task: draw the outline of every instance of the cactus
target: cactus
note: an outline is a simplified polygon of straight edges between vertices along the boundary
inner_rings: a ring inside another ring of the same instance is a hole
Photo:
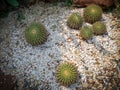
[[[44,43],[47,39],[47,31],[43,25],[41,24],[36,23],[32,23],[31,25],[30,23],[30,27],[29,25],[25,31],[25,38],[27,42],[34,46]]]
[[[93,23],[100,20],[102,17],[102,10],[100,6],[93,4],[92,4],[88,6],[84,9],[84,17],[85,21],[89,23]]]
[[[88,39],[92,38],[93,34],[93,31],[90,27],[86,26],[84,27],[80,30],[80,34],[82,38],[87,40]]]
[[[77,68],[74,64],[67,62],[65,63],[63,63],[58,66],[56,71],[56,75],[58,82],[62,85],[63,85],[67,86],[72,84],[75,83],[76,79],[77,81],[78,73]]]
[[[74,13],[70,15],[67,21],[67,24],[70,28],[75,29],[79,29],[82,25],[83,21],[81,16],[76,13]]]
[[[100,34],[104,34],[106,31],[106,25],[103,23],[99,21],[97,23],[96,21],[93,25],[93,32],[98,35]]]

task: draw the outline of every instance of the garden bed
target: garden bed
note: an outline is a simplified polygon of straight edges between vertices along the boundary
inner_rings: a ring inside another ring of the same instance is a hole
[[[103,35],[95,36],[91,38],[93,39],[87,40],[83,40],[80,35],[80,31],[69,28],[66,23],[67,19],[71,13],[76,12],[83,16],[83,8],[65,7],[61,7],[61,2],[55,6],[51,4],[47,4],[40,2],[32,6],[23,10],[26,18],[20,22],[17,19],[17,12],[11,12],[8,17],[0,20],[0,26],[1,30],[0,37],[0,46],[1,44],[0,52],[1,60],[0,67],[2,71],[6,74],[10,74],[16,76],[18,81],[18,90],[24,90],[22,89],[29,90],[82,90],[86,89],[87,90],[98,90],[96,89],[102,90],[106,89],[107,90],[119,90],[120,88],[119,80],[120,76],[118,76],[119,71],[120,67],[119,68],[120,50],[120,33],[119,28],[115,25],[118,20],[113,17],[111,13],[105,13],[104,11],[103,17],[101,21],[105,23],[107,27],[107,32]],[[57,64],[67,61],[74,63],[78,67],[79,77],[76,83],[68,87],[63,86],[58,84],[55,75]],[[36,22],[41,23],[45,26],[48,32],[48,38],[46,43],[38,46],[32,46],[25,41],[24,32],[27,26],[32,22]],[[83,22],[83,26],[91,24]]]

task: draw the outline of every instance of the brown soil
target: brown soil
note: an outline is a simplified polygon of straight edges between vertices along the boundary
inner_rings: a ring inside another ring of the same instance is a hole
[[[15,77],[10,75],[5,75],[0,69],[0,90],[14,90],[14,85],[15,85],[14,81]]]

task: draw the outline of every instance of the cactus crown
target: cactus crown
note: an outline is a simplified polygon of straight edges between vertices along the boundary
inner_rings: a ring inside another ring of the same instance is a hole
[[[41,24],[35,23],[33,23],[29,25],[25,31],[25,38],[27,42],[34,46],[41,44],[45,42],[47,38],[47,31],[43,25]]]
[[[80,34],[83,39],[90,39],[93,35],[93,31],[90,27],[86,26],[84,27],[80,30]]]
[[[85,21],[89,23],[93,23],[100,20],[102,17],[102,10],[100,6],[93,4],[92,4],[88,6],[84,9],[84,17]]]
[[[57,68],[56,72],[56,76],[59,83],[63,85],[67,86],[74,83],[76,80],[78,76],[78,72],[76,66],[74,64],[70,63],[67,62],[67,63],[60,64]]]
[[[67,24],[70,28],[75,29],[79,29],[82,25],[83,21],[81,16],[76,13],[74,13],[70,15],[67,21]]]
[[[93,25],[93,32],[96,34],[104,34],[106,31],[106,25],[103,23],[99,21],[97,23],[96,21]]]

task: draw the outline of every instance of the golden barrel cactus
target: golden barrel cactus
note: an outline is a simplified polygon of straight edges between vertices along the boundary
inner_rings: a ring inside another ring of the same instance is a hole
[[[47,31],[43,25],[38,23],[33,23],[29,25],[25,31],[25,38],[27,42],[34,46],[44,43],[47,39]]]
[[[97,21],[100,21],[102,17],[102,8],[100,6],[93,4],[92,4],[88,6],[84,9],[84,20],[89,23],[93,23]]]
[[[56,76],[58,81],[61,85],[63,85],[67,86],[72,84],[76,82],[74,81],[76,81],[78,77],[78,73],[77,68],[74,64],[67,62],[65,63],[61,63],[63,64],[58,65],[56,72]]]
[[[82,26],[83,20],[81,16],[79,15],[77,14],[79,13],[72,13],[69,17],[67,21],[67,25],[71,28],[74,29],[78,29]]]

